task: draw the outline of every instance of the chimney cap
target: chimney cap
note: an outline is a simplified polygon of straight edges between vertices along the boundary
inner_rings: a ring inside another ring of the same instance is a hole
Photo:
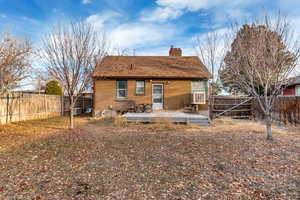
[[[181,48],[174,48],[174,47],[172,44],[171,47],[169,51],[169,56],[178,57],[182,56],[182,52]]]

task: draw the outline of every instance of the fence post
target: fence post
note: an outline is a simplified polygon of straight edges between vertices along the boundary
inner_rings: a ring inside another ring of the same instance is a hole
[[[82,114],[83,114],[85,110],[85,106],[84,108],[85,104],[84,105],[85,101],[85,97],[83,96],[82,109]]]
[[[62,95],[60,99],[61,103],[61,116],[64,116],[64,96]]]
[[[46,98],[46,94],[44,94],[44,101],[45,111],[45,115],[47,115],[47,109]]]
[[[6,123],[8,123],[8,119],[9,107],[9,94],[7,94],[6,105]]]
[[[209,116],[210,120],[213,120],[213,108],[214,100],[213,95],[210,95],[209,100],[210,98],[209,105]]]
[[[19,114],[19,121],[21,121],[21,101],[20,103],[21,97],[19,93],[18,100]]]
[[[255,119],[254,118],[254,108],[253,110],[254,98],[251,102],[251,120]]]

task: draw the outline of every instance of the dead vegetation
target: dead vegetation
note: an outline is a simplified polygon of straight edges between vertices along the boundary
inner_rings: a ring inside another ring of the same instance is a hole
[[[265,131],[265,126],[261,121],[249,120],[234,120],[228,117],[222,117],[224,118],[219,118],[214,120],[212,124],[212,126],[206,127],[202,127],[196,126],[192,127],[187,131],[196,131],[196,132],[200,130],[203,132],[214,133],[218,132],[225,133],[238,133],[236,134],[245,133],[264,133]],[[273,129],[273,133],[276,134],[283,134],[287,131],[287,126],[283,127],[285,126],[274,125]]]
[[[53,134],[64,131],[68,128],[67,117],[53,117],[53,118],[41,120],[36,120],[26,121],[11,123],[3,125],[0,125],[0,152],[9,149],[17,149],[20,145],[45,137],[49,136],[49,134]],[[76,118],[76,121],[81,124],[87,121],[87,118]]]
[[[299,154],[300,134],[293,128],[274,127],[276,141],[269,142],[264,139],[264,125],[257,122],[241,121],[226,119],[218,119],[212,127],[199,127],[176,125],[166,122],[155,124],[127,124],[121,119],[106,119],[98,120],[82,118],[76,120],[83,122],[73,130],[67,130],[68,124],[66,119],[55,118],[48,120],[26,122],[0,127],[1,147],[6,145],[3,143],[23,141],[0,152],[0,199],[198,199],[298,199],[300,194],[300,158]]]

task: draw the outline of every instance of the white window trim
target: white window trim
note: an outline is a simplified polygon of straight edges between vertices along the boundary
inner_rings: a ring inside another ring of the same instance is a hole
[[[135,93],[138,95],[144,95],[145,93],[145,83],[146,85],[145,80],[136,80],[136,86]],[[143,92],[138,92],[138,88],[142,88],[140,87],[138,87],[137,84],[139,82],[143,82]]]
[[[197,81],[191,81],[191,93],[194,94],[196,92],[201,92],[201,93],[203,92],[205,96],[205,100],[207,97],[206,90],[206,86],[207,82],[203,80],[199,80]],[[201,88],[197,87],[199,88],[193,88],[193,82],[201,82],[201,86],[202,86]]]
[[[127,99],[128,97],[128,84],[127,80],[117,80],[116,83],[116,89],[117,95],[117,99]],[[118,81],[126,81],[126,88],[124,89],[120,89],[118,83]],[[124,90],[126,95],[125,97],[121,96],[119,96],[119,91],[122,91],[120,90]]]
[[[164,84],[157,83],[153,83],[152,86],[152,101],[153,109],[155,110],[159,110],[164,109]],[[162,86],[162,103],[159,104],[161,104],[161,108],[157,109],[155,105],[153,104],[158,104],[160,103],[155,103],[154,100],[154,95],[153,97],[154,91],[154,86],[157,85]]]
[[[193,96],[192,94],[193,98],[193,102],[191,103],[196,104],[206,104],[206,95],[205,91],[196,91],[198,92],[193,92]],[[203,95],[203,99],[202,100],[204,101],[197,101],[197,96],[199,95]]]

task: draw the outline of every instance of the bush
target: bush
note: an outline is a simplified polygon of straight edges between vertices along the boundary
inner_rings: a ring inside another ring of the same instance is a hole
[[[51,95],[62,95],[63,93],[62,88],[60,87],[58,82],[54,80],[49,82],[46,85],[45,93]]]

